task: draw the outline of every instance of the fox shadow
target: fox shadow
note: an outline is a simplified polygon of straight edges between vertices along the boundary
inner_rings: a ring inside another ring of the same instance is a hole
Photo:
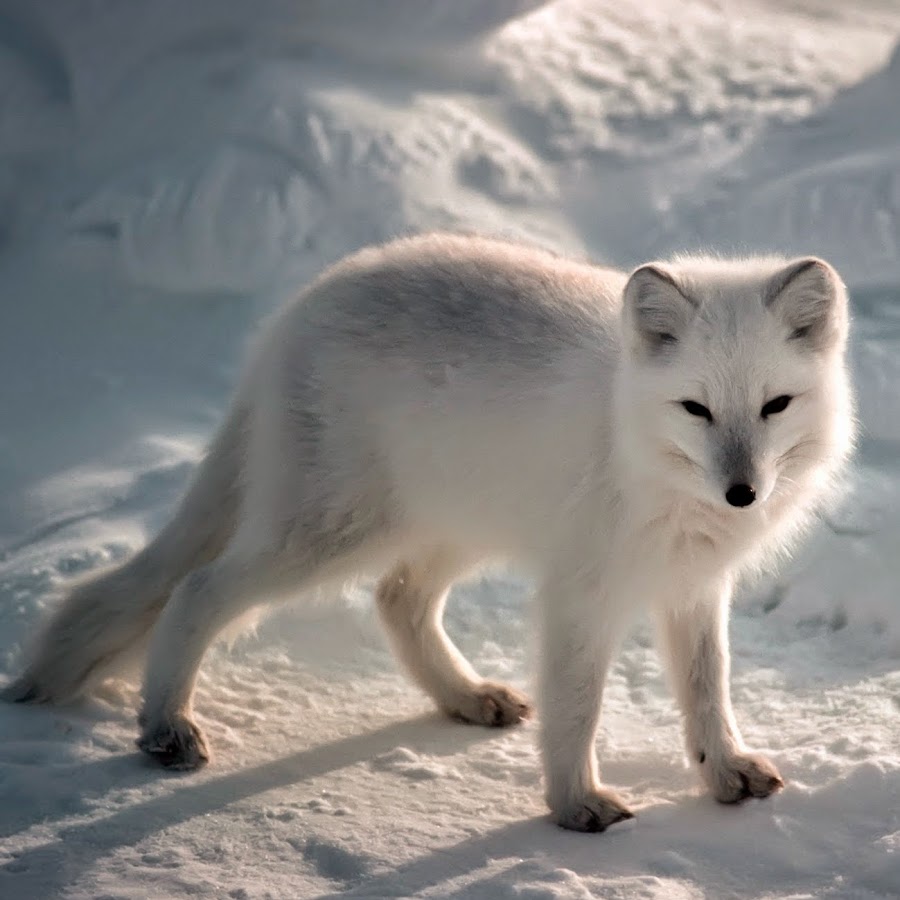
[[[0,835],[7,836],[62,817],[88,811],[90,797],[107,795],[113,786],[117,793],[171,777],[181,782],[175,791],[128,807],[105,818],[62,827],[50,841],[16,855],[0,867],[0,896],[60,896],[65,888],[118,848],[136,845],[146,837],[192,819],[213,813],[244,799],[366,761],[400,747],[437,756],[451,755],[498,736],[497,730],[462,726],[434,714],[391,723],[375,730],[325,743],[261,765],[212,778],[207,772],[168,776],[138,754],[124,754],[76,766],[60,766],[75,795],[70,803],[55,804],[53,810],[34,806],[27,799],[27,785],[14,796],[7,795],[1,805],[6,811],[0,821]],[[27,718],[42,715],[42,710],[11,709],[6,714],[27,724]]]

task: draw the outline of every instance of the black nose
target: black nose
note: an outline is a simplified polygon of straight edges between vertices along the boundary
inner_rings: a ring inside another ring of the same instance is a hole
[[[754,502],[756,494],[754,488],[747,484],[735,484],[728,489],[725,496],[728,503],[733,506],[738,507],[746,507],[750,505]]]

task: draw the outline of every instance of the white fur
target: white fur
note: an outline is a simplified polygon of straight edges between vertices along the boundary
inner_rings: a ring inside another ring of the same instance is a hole
[[[688,752],[715,796],[724,802],[765,795],[782,785],[772,764],[746,751],[732,713],[728,691],[727,612],[735,579],[785,549],[807,523],[851,448],[853,419],[846,369],[847,299],[839,278],[818,260],[680,258],[623,274],[495,240],[432,234],[359,252],[330,269],[264,327],[225,424],[173,523],[133,561],[77,590],[47,627],[22,678],[6,691],[15,700],[59,699],[84,689],[155,624],[145,682],[140,746],[169,766],[193,767],[209,758],[203,737],[191,719],[191,696],[203,651],[229,621],[264,600],[363,572],[388,572],[377,589],[377,604],[400,661],[443,710],[483,724],[512,724],[530,713],[527,701],[512,689],[482,680],[447,637],[440,620],[450,584],[486,560],[504,557],[535,576],[543,624],[541,676],[542,738],[548,803],[562,826],[597,831],[632,814],[599,780],[594,742],[606,669],[636,611],[653,608],[685,718]],[[735,483],[752,484],[758,499],[742,510],[728,505],[724,493]],[[786,411],[762,419],[761,406],[780,394],[793,397]],[[714,416],[711,423],[684,410],[681,400],[701,402]]]

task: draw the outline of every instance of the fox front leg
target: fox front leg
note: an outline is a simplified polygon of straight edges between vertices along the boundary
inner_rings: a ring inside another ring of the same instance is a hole
[[[776,767],[765,756],[747,751],[736,722],[731,703],[729,686],[730,660],[728,637],[728,616],[732,589],[728,584],[708,593],[682,608],[668,608],[660,613],[660,631],[663,647],[667,655],[673,688],[683,713],[687,755],[715,798],[724,803],[735,803],[750,797],[765,797],[783,788],[784,782]]]
[[[546,799],[555,820],[561,827],[584,832],[601,832],[614,823],[632,818],[634,814],[615,793],[601,784],[594,744],[600,714],[602,693],[608,667],[619,638],[619,629],[604,626],[601,630],[591,627],[591,621],[596,619],[596,593],[591,590],[551,583],[545,585],[539,598],[543,617],[543,648],[541,682],[541,739],[545,779]]]

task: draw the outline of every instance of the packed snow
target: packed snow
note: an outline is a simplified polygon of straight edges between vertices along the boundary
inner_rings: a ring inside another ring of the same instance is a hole
[[[852,355],[863,432],[845,495],[792,564],[745,591],[732,620],[734,702],[748,744],[770,754],[790,783],[772,799],[723,808],[702,793],[683,759],[679,719],[646,625],[639,626],[615,665],[606,694],[599,747],[603,776],[639,812],[636,820],[593,836],[562,832],[544,813],[534,724],[500,732],[443,721],[398,671],[379,632],[367,583],[271,614],[253,635],[209,651],[196,704],[216,759],[199,773],[175,777],[146,763],[134,749],[136,681],[109,682],[98,696],[63,708],[0,706],[0,895],[4,898],[272,897],[587,898],[894,898],[900,895],[900,132],[900,9],[889,0],[775,2],[528,0],[343,0],[191,0],[0,0],[0,661],[0,684],[19,671],[24,643],[71,578],[131,554],[165,521],[222,412],[249,337],[263,314],[348,250],[410,231],[443,227],[510,235],[621,267],[687,249],[813,253],[829,258],[849,282],[855,319]],[[451,633],[482,673],[531,689],[534,653],[527,585],[500,570],[455,591],[448,617]]]

